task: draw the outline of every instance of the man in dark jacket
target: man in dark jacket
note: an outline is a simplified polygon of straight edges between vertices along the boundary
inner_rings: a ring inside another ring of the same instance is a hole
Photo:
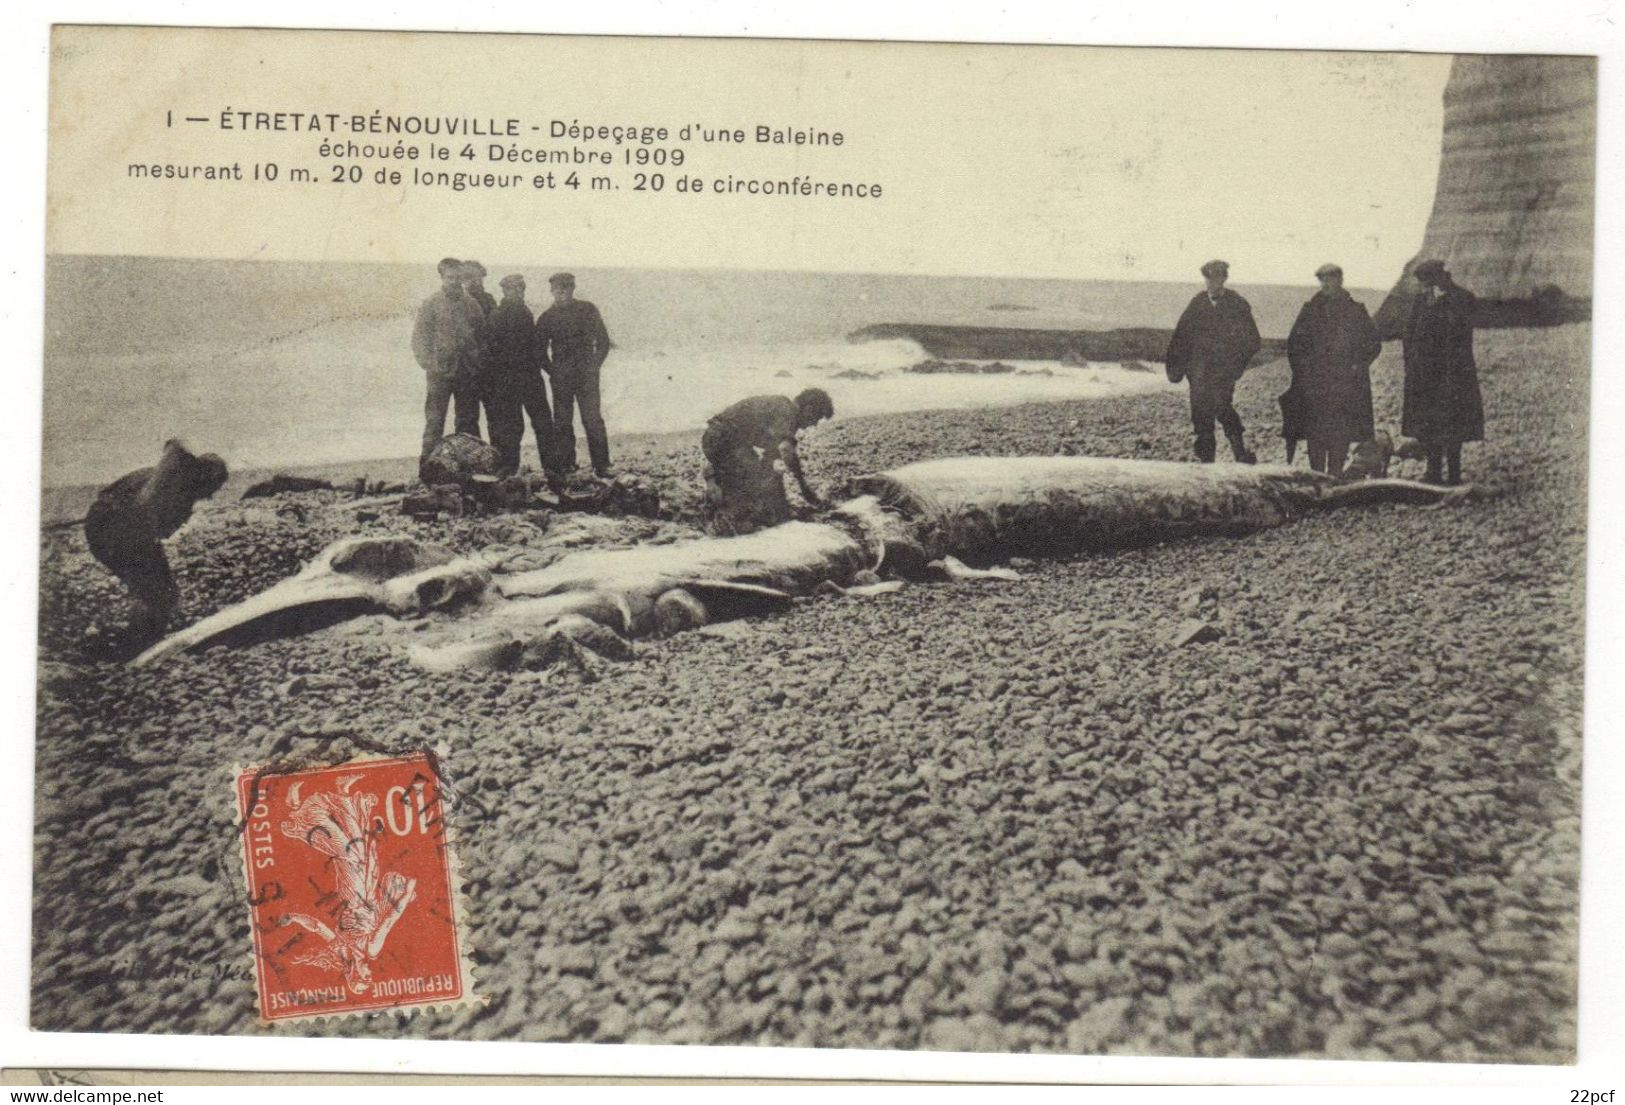
[[[795,443],[798,432],[834,415],[831,398],[820,388],[808,388],[793,400],[781,395],[756,396],[739,401],[711,418],[702,439],[707,506],[711,531],[719,535],[741,534],[787,521],[792,515],[782,479],[773,465],[781,459],[809,504],[820,507],[825,502],[809,485],[803,473]]]
[[[83,527],[91,554],[125,584],[136,604],[135,635],[144,641],[161,635],[179,604],[179,594],[160,541],[176,532],[190,518],[195,501],[212,496],[227,480],[226,464],[214,454],[193,455],[177,440],[168,441],[158,465],[132,471],[102,490],[88,512]]]
[[[1216,460],[1215,419],[1223,428],[1236,461],[1254,464],[1257,458],[1245,445],[1243,424],[1233,405],[1234,386],[1261,345],[1261,338],[1247,300],[1224,286],[1228,276],[1228,263],[1216,259],[1201,266],[1206,288],[1191,300],[1178,321],[1164,360],[1168,379],[1174,383],[1189,379],[1195,456],[1205,464]]]
[[[1413,303],[1403,340],[1405,373],[1402,433],[1417,439],[1427,452],[1426,481],[1460,483],[1462,442],[1484,440],[1484,416],[1473,346],[1475,295],[1454,282],[1441,260],[1431,259],[1419,263],[1413,271],[1423,290]]]
[[[1349,444],[1373,439],[1374,433],[1369,366],[1381,352],[1381,339],[1365,307],[1353,299],[1343,287],[1343,271],[1335,264],[1326,264],[1315,272],[1322,289],[1302,307],[1287,340],[1292,383],[1282,399],[1283,433],[1290,449],[1300,437],[1308,440],[1310,467],[1335,476],[1342,475]]]
[[[600,369],[612,345],[600,313],[592,303],[574,298],[575,278],[571,273],[555,273],[549,281],[554,302],[537,320],[536,329],[539,348],[552,382],[557,446],[565,471],[575,470],[574,409],[579,404],[593,470],[601,477],[611,474],[607,434],[601,411]]]
[[[483,373],[483,396],[492,444],[499,456],[499,475],[510,475],[518,472],[525,417],[529,417],[542,471],[554,478],[558,464],[555,456],[553,418],[541,366],[533,315],[525,300],[526,282],[517,274],[504,277],[499,284],[504,297],[487,320]]]

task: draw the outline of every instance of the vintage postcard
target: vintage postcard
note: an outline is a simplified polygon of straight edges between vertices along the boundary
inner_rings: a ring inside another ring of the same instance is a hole
[[[51,37],[30,1025],[52,1032],[774,1046],[1000,1053],[1560,1063],[1575,1061],[1597,65],[1593,57],[59,26]]]

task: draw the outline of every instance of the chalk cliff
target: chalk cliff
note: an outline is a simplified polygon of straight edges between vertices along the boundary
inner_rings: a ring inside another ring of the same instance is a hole
[[[1455,59],[1445,91],[1441,163],[1434,205],[1422,244],[1375,318],[1385,337],[1398,335],[1417,285],[1410,274],[1415,262],[1433,256],[1444,260],[1457,281],[1480,298],[1480,325],[1539,325],[1590,317],[1596,120],[1596,67],[1594,58],[1578,57],[1461,55]]]

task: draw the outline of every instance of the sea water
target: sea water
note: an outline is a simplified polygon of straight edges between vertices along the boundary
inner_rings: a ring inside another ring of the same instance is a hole
[[[415,455],[422,427],[423,376],[409,349],[415,310],[439,285],[432,265],[306,264],[53,256],[47,266],[43,476],[46,487],[102,483],[155,460],[163,441],[178,436],[196,450],[218,452],[238,469],[304,466]],[[1120,365],[1017,361],[1009,374],[910,374],[929,354],[909,340],[848,341],[849,333],[882,322],[1081,329],[1171,325],[1198,285],[737,271],[577,270],[578,295],[599,305],[615,346],[602,374],[604,413],[612,434],[690,430],[739,397],[823,387],[834,399],[838,418],[919,409],[992,406],[1040,400],[1106,397],[1171,389],[1158,364],[1138,372]],[[1266,334],[1284,334],[1308,289],[1242,287]],[[526,276],[533,310],[548,304],[547,276],[561,265],[485,262],[491,292],[508,271]]]

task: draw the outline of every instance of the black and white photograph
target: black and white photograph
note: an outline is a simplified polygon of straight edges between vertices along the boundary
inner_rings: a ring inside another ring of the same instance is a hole
[[[1246,49],[62,25],[51,30],[27,1020],[34,1032],[869,1050],[917,1053],[1557,1065],[1577,1062],[1599,63],[1586,53]]]

